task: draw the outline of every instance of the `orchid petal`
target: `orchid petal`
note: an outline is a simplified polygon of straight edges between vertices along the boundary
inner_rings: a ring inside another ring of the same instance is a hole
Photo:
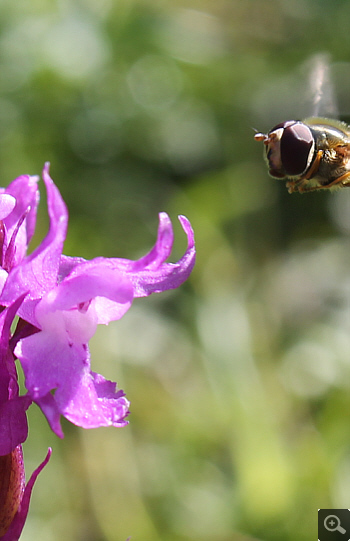
[[[89,263],[103,269],[109,268],[114,273],[116,277],[127,276],[133,287],[133,297],[144,297],[156,292],[160,292],[179,287],[189,276],[195,263],[195,253],[194,234],[190,222],[183,216],[179,216],[179,220],[187,236],[188,242],[186,251],[182,258],[176,263],[165,263],[171,252],[173,241],[173,232],[171,222],[166,213],[160,213],[157,240],[155,245],[147,255],[135,261],[117,258],[97,258]],[[105,297],[97,297],[95,308],[98,315],[98,323],[105,324],[123,317],[129,306],[122,306]],[[60,275],[63,281],[82,269],[86,261],[81,258],[72,258],[62,255],[60,265]]]
[[[12,212],[16,205],[16,199],[12,196],[8,194],[4,193],[0,195],[0,220],[3,220]]]
[[[90,362],[87,348],[76,344],[70,345],[63,340],[58,340],[57,334],[43,331],[19,342],[15,351],[21,362],[26,378],[26,386],[30,395],[40,406],[44,406],[44,411],[52,428],[60,435],[58,412],[74,423],[85,428],[92,428],[100,426],[122,426],[126,424],[125,417],[128,412],[129,404],[122,391],[115,391],[115,384],[106,380],[102,376],[90,372]],[[54,402],[48,398],[48,393],[55,388]],[[45,367],[43,366],[42,359],[46,359]]]
[[[57,404],[53,395],[50,392],[45,395],[41,397],[36,399],[35,402],[40,408],[46,417],[48,422],[51,429],[58,437],[63,438],[64,436],[61,425],[60,420],[61,414],[58,408]]]
[[[0,304],[8,306],[13,299],[24,293],[29,293],[19,312],[20,316],[27,321],[35,325],[37,323],[34,314],[35,307],[38,300],[48,291],[56,285],[59,263],[66,234],[68,215],[65,204],[58,190],[49,175],[48,170],[49,164],[46,164],[43,173],[43,177],[47,190],[47,195],[48,209],[50,220],[49,232],[38,248],[29,256],[24,259],[21,264],[15,267],[10,273],[0,296]]]
[[[32,402],[31,398],[28,396],[21,396],[8,401],[0,405],[0,456],[8,454],[17,446],[26,440],[28,433],[28,429],[26,411]]]
[[[0,314],[0,419],[0,455],[6,455],[26,439],[28,431],[26,411],[31,403],[31,400],[29,396],[18,397],[18,390],[17,375],[13,355],[9,347],[10,327],[16,312],[23,300],[23,296]]]
[[[26,243],[29,244],[35,229],[37,207],[39,200],[39,193],[37,185],[39,178],[38,176],[23,175],[17,178],[8,185],[4,192],[15,198],[16,202],[16,206],[13,212],[8,217],[5,222],[10,237],[14,229],[21,216],[27,212],[26,221]]]
[[[69,276],[55,289],[50,292],[48,296],[48,300],[51,310],[67,310],[80,304],[89,301],[97,296],[102,296],[122,304],[131,302],[133,298],[133,290],[132,285],[128,277],[109,268],[107,260],[101,259],[83,263],[75,268]]]
[[[65,417],[73,423],[84,428],[95,428],[103,426],[113,426],[118,427],[127,425],[125,418],[129,412],[129,402],[125,397],[123,391],[116,391],[116,384],[110,381],[106,380],[100,375],[89,371],[85,369],[73,396],[66,393],[66,389],[58,388],[55,394],[55,398],[59,409]]]

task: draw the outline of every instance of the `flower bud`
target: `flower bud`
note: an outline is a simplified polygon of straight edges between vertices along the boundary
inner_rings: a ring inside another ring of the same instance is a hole
[[[0,457],[0,537],[4,535],[7,531],[12,522],[21,502],[23,496],[25,485],[25,474],[24,469],[22,449],[21,445],[19,445],[10,453]]]

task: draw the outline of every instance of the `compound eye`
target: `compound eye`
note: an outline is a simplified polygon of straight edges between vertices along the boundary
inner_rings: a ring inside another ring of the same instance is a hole
[[[290,121],[285,121],[278,124],[271,129],[270,132],[271,133],[281,128],[286,128],[297,123],[297,121],[293,120],[288,120]]]
[[[281,160],[284,169],[287,175],[292,176],[300,175],[307,169],[311,162],[313,156],[315,143],[312,133],[309,127],[300,122],[295,122],[293,125],[284,126],[284,129],[280,144]]]

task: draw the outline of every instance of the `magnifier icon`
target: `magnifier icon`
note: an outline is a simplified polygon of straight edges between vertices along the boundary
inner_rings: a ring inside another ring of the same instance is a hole
[[[340,523],[340,519],[335,515],[329,515],[325,518],[324,522],[324,526],[327,530],[331,532],[338,531],[343,534],[347,533],[345,529],[341,527]]]

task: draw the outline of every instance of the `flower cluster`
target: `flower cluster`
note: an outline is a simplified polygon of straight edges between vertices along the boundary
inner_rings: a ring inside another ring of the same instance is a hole
[[[19,537],[27,515],[30,495],[35,479],[49,459],[50,452],[25,486],[21,445],[28,436],[26,411],[33,401],[41,408],[51,428],[59,437],[63,437],[60,421],[61,416],[84,428],[107,426],[124,426],[129,412],[129,402],[117,385],[91,370],[88,343],[98,324],[107,324],[122,317],[130,307],[134,298],[179,287],[188,277],[195,262],[194,236],[190,223],[181,215],[179,219],[188,239],[188,245],[184,255],[176,264],[166,262],[171,252],[173,241],[172,225],[166,213],[160,213],[157,242],[148,254],[136,261],[116,258],[98,258],[88,261],[78,257],[62,256],[63,244],[67,233],[68,214],[64,201],[49,174],[49,167],[47,163],[42,171],[47,193],[47,204],[50,223],[47,235],[38,247],[28,256],[27,249],[35,229],[37,207],[39,199],[38,178],[26,175],[16,179],[5,189],[0,189],[0,478],[0,541],[16,541]],[[20,361],[25,377],[26,394],[20,396],[17,380],[16,359]],[[15,332],[10,333],[15,321]]]

